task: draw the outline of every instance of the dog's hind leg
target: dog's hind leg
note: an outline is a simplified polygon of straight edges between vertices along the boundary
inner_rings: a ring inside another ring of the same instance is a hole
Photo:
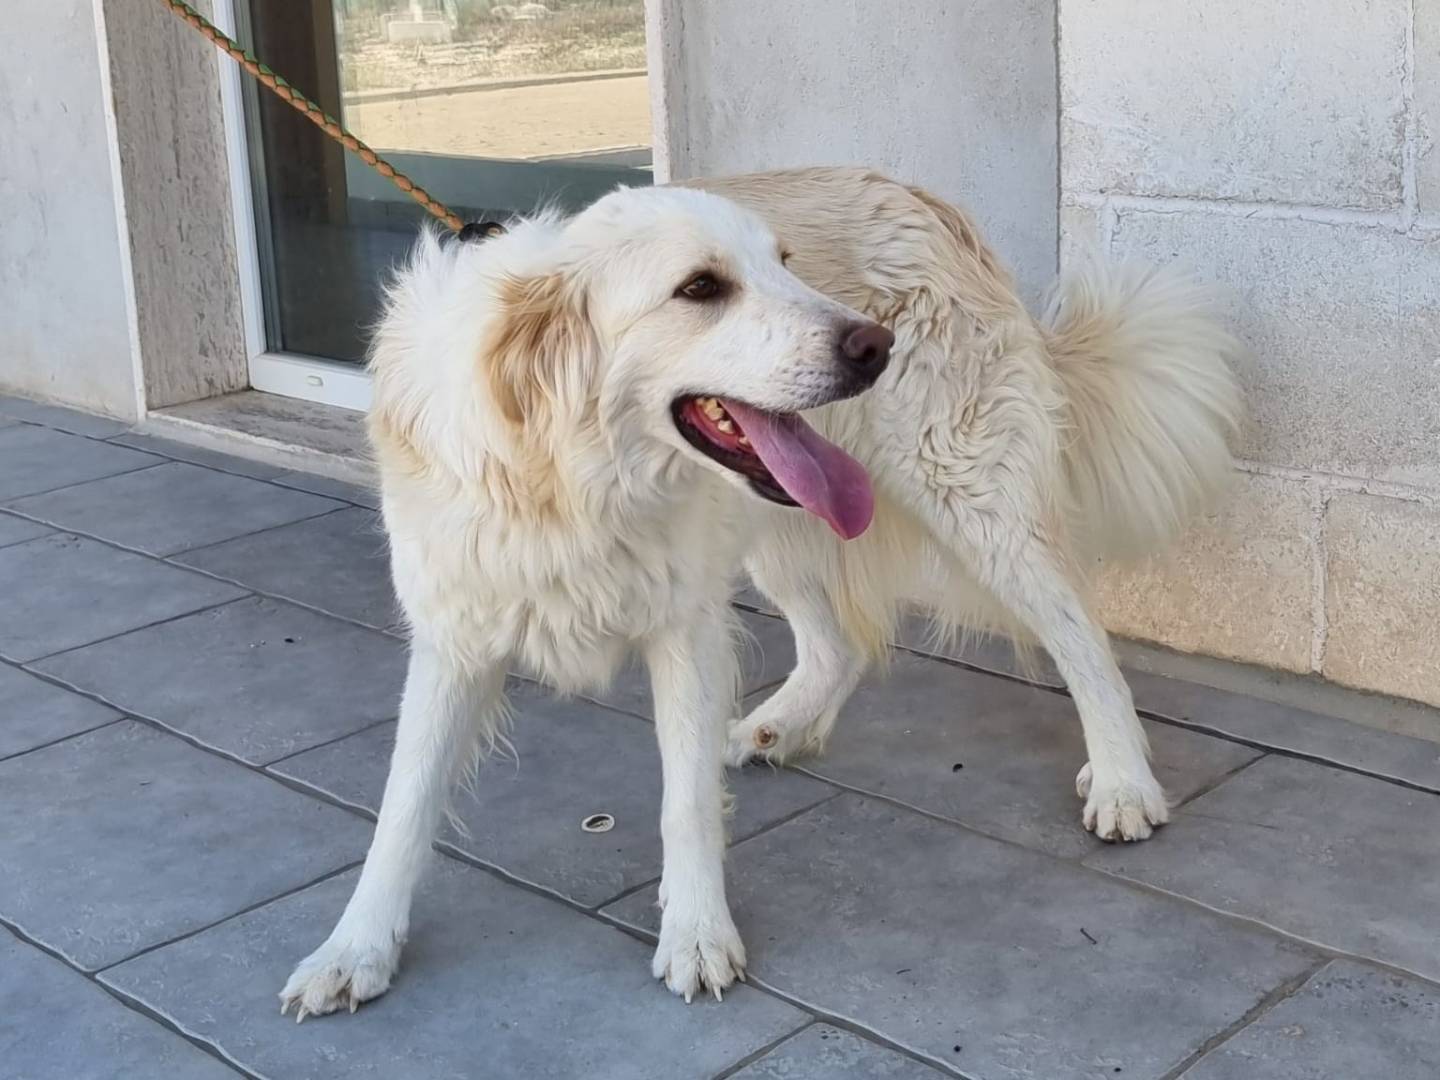
[[[297,1020],[346,1008],[353,1012],[360,1003],[383,994],[393,978],[408,930],[410,903],[455,780],[473,763],[482,733],[493,733],[503,711],[503,667],[476,673],[418,640],[412,646],[391,766],[374,835],[356,889],[329,938],[296,968],[281,993],[282,1013],[295,1006]]]
[[[1147,739],[1134,709],[1131,694],[1113,658],[1106,632],[1089,610],[1057,546],[1040,527],[1026,523],[1015,513],[979,511],[957,498],[925,499],[934,535],[959,558],[961,565],[1048,650],[1065,682],[1080,714],[1088,760],[1077,777],[1077,791],[1085,801],[1082,820],[1086,828],[1105,840],[1143,840],[1169,817],[1168,802],[1149,765]]]
[[[824,582],[814,572],[789,563],[782,568],[755,562],[749,567],[756,584],[776,605],[787,618],[795,641],[796,665],[781,687],[748,715],[731,726],[726,757],[732,766],[759,759],[779,763],[797,756],[821,751],[835,724],[839,712],[856,687],[868,665],[866,657],[847,638]]]

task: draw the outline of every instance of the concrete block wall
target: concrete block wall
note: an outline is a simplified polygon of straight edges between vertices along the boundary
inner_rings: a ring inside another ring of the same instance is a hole
[[[1110,568],[1100,583],[1101,605],[1112,630],[1178,648],[1327,677],[1345,684],[1440,704],[1440,0],[1313,0],[1302,9],[1284,0],[1061,0],[1059,11],[1061,261],[1097,246],[1112,256],[1186,265],[1222,290],[1228,318],[1253,351],[1240,373],[1253,415],[1239,448],[1240,472],[1229,504],[1171,553],[1136,568]]]
[[[792,166],[865,165],[965,204],[984,222],[988,238],[1013,268],[1028,300],[1037,300],[1055,276],[1057,225],[1055,0],[998,0],[969,4],[924,0],[895,3],[865,0],[839,5],[830,0],[727,0],[723,3],[653,0],[647,4],[657,169],[667,177],[712,176]]]

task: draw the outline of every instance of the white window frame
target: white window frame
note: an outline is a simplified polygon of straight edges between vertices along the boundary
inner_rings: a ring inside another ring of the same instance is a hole
[[[370,374],[360,365],[268,349],[265,323],[264,292],[256,227],[255,188],[251,178],[241,81],[248,77],[228,55],[216,50],[240,287],[240,294],[250,385],[255,390],[360,411],[369,409],[372,387]],[[645,0],[647,53],[651,91],[653,175],[657,184],[669,180],[670,170],[663,39],[669,30],[671,0]],[[218,29],[232,37],[236,36],[235,0],[214,0],[212,18]]]

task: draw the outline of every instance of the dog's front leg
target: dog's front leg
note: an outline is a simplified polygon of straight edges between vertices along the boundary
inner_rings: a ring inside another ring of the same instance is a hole
[[[423,869],[454,781],[474,758],[478,740],[487,729],[492,733],[503,708],[503,668],[474,672],[418,639],[412,647],[393,754],[376,830],[354,893],[330,937],[296,968],[281,993],[282,1013],[295,1006],[297,1020],[347,1007],[353,1013],[360,1003],[385,993],[395,972],[408,928],[411,897]]]
[[[688,1002],[703,985],[717,997],[738,977],[743,979],[745,950],[728,908],[724,885],[723,756],[726,723],[737,703],[736,661],[726,613],[708,611],[693,623],[648,642],[646,653],[654,693],[657,734],[662,759],[663,789],[661,820],[663,866],[659,900],[663,910],[653,973]]]

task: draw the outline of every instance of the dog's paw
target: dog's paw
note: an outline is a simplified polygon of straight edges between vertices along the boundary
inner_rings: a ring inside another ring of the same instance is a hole
[[[398,967],[400,944],[378,947],[339,941],[332,937],[297,966],[280,994],[282,1016],[294,1006],[297,1024],[308,1016],[324,1015],[346,1007],[352,1014],[361,1004],[386,992]]]
[[[728,911],[722,906],[719,910],[701,918],[683,918],[668,906],[662,917],[659,941],[653,960],[652,973],[674,993],[690,1003],[696,993],[708,988],[717,1001],[722,999],[723,991],[737,980],[743,981],[746,958],[745,947]]]
[[[1082,820],[1085,828],[1106,841],[1139,841],[1151,836],[1153,829],[1169,821],[1169,805],[1163,789],[1148,772],[1141,779],[1123,780],[1100,784],[1094,782],[1092,766],[1088,763],[1077,773],[1076,792],[1085,802]]]
[[[731,767],[739,767],[752,762],[762,762],[778,765],[797,757],[820,752],[824,739],[818,735],[818,724],[779,720],[761,710],[750,716],[736,721],[730,726],[727,737],[726,760]]]

